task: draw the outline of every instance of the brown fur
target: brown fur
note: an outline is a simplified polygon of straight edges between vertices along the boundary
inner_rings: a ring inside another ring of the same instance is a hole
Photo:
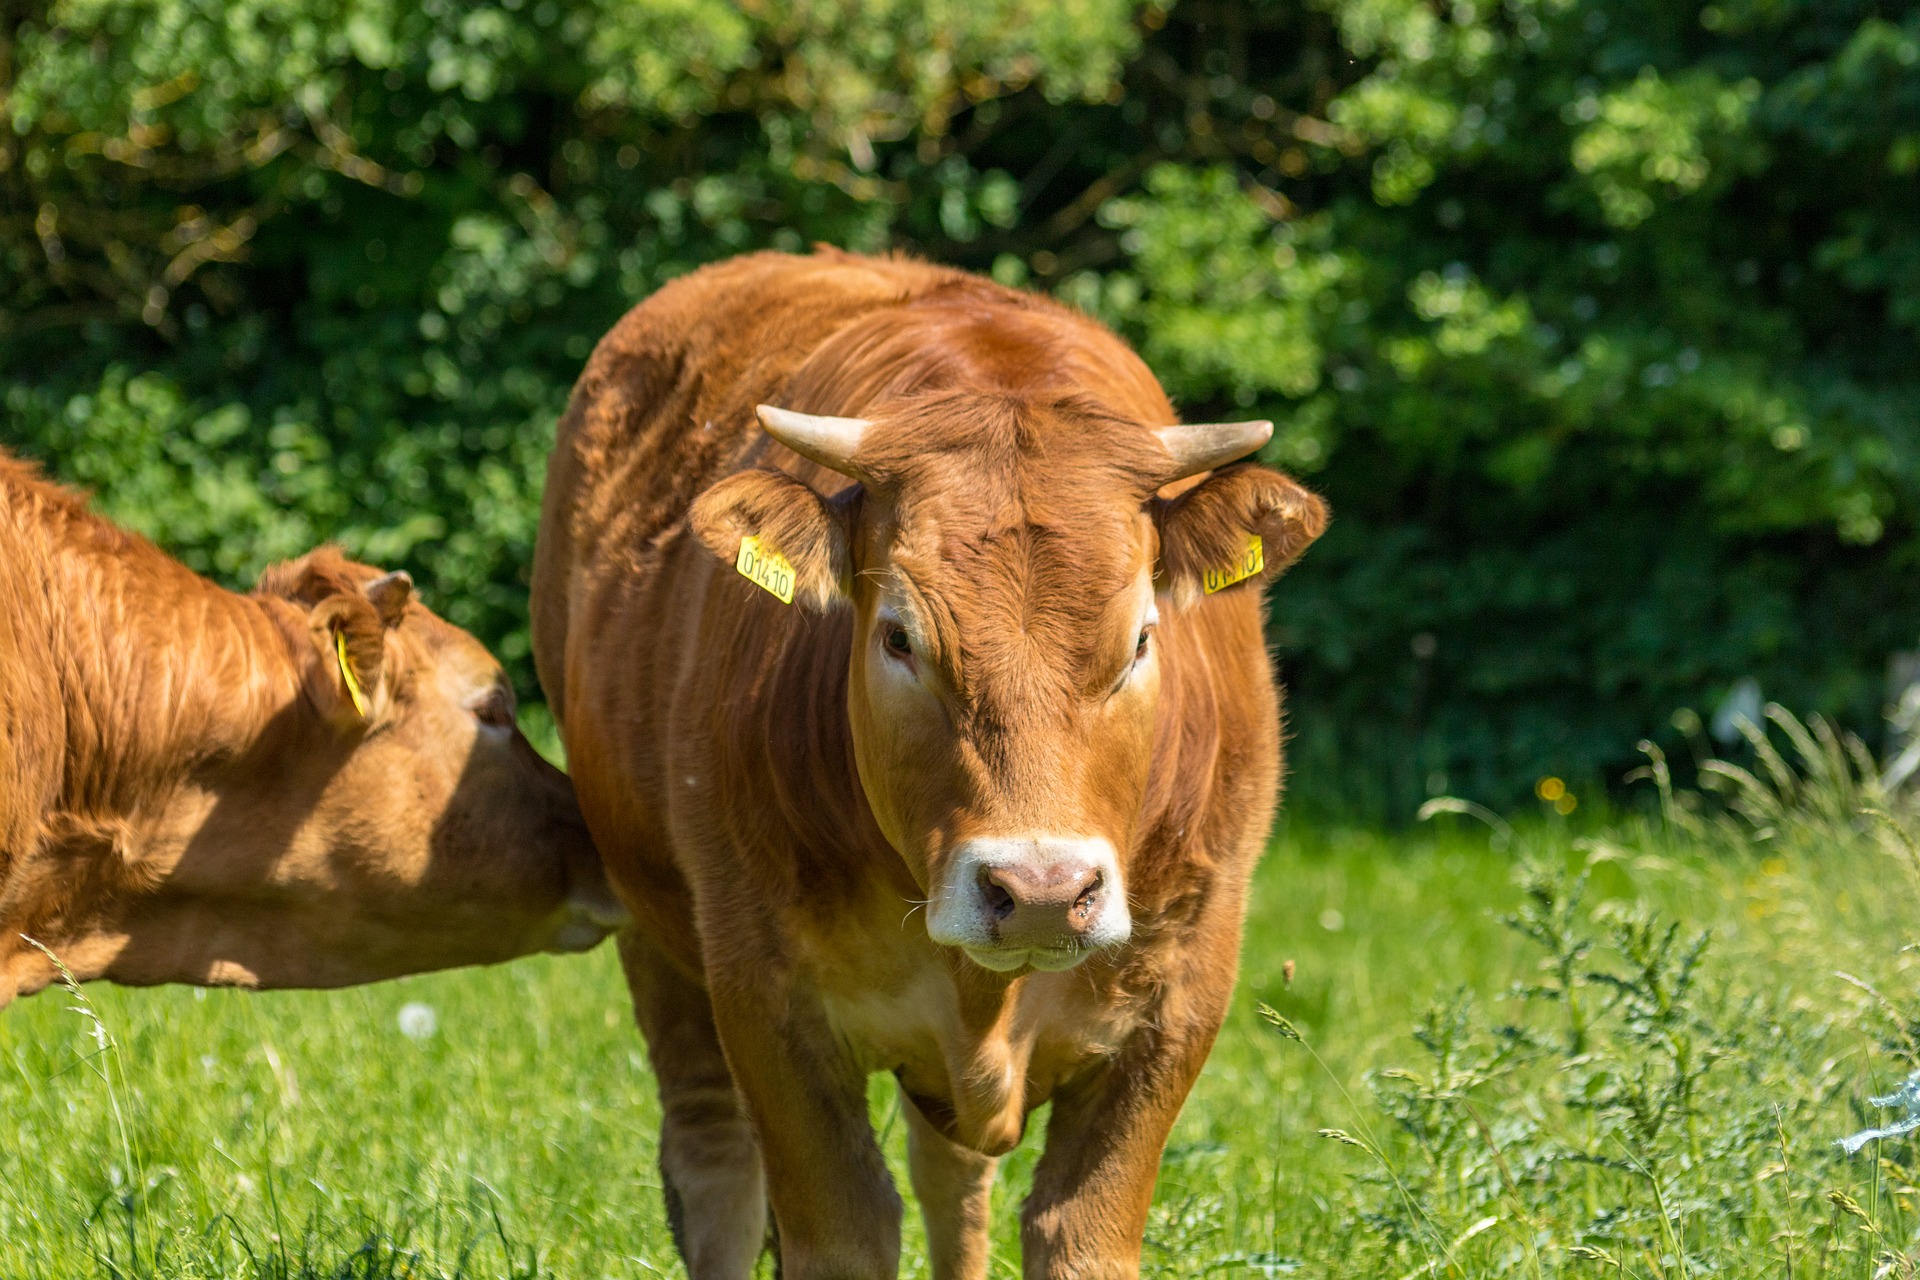
[[[583,908],[615,913],[567,783],[513,731],[503,672],[478,643],[410,600],[407,584],[326,548],[267,572],[252,596],[220,590],[140,538],[89,513],[84,502],[0,451],[0,1005],[47,984],[54,967],[22,934],[49,947],[83,979],[267,986],[331,986],[513,956],[553,946],[563,928],[575,946],[604,934],[604,924],[579,929]],[[371,704],[366,718],[354,707],[340,676],[334,633],[347,636],[349,659]]]
[[[697,271],[639,305],[600,343],[575,391],[551,464],[535,572],[535,657],[563,726],[584,811],[637,927],[622,950],[663,1099],[662,1164],[695,1280],[744,1274],[761,1247],[770,1199],[786,1277],[895,1274],[899,1209],[866,1119],[866,1074],[892,1071],[909,1101],[913,1177],[926,1209],[936,1277],[983,1275],[986,1194],[995,1163],[1043,1101],[1055,1107],[1024,1221],[1029,1276],[1132,1276],[1162,1143],[1219,1027],[1234,979],[1246,886],[1272,817],[1280,780],[1278,696],[1263,645],[1260,589],[1325,527],[1321,501],[1278,473],[1244,465],[1156,494],[1171,460],[1149,431],[1176,418],[1146,366],[1103,328],[1055,304],[950,269],[826,252],[803,258],[761,254]],[[931,941],[917,913],[956,840],[1016,830],[1097,831],[1122,852],[1133,940],[1065,972],[994,973]],[[875,421],[858,453],[858,486],[775,445],[754,424],[754,403]],[[882,591],[914,615],[916,694],[894,694],[873,638]],[[789,608],[732,572],[732,551],[755,531],[793,559],[801,589]],[[1239,552],[1251,531],[1266,540],[1265,574],[1206,597],[1196,575]],[[1149,579],[1164,610],[1151,667],[1130,666]]]

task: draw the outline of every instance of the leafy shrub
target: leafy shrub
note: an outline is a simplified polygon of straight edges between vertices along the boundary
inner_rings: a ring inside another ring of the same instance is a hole
[[[314,537],[413,569],[440,606],[502,649],[529,695],[524,572],[550,429],[589,346],[631,302],[699,263],[761,247],[905,247],[1062,295],[1119,325],[1196,417],[1266,414],[1283,424],[1270,455],[1330,494],[1335,526],[1277,594],[1272,629],[1293,686],[1297,797],[1323,809],[1400,817],[1440,790],[1506,806],[1544,772],[1612,783],[1632,762],[1620,748],[1750,676],[1776,697],[1861,727],[1875,722],[1885,659],[1919,632],[1912,350],[1920,304],[1920,15],[1866,3],[1341,0],[842,5],[681,1],[377,5],[337,0],[19,0],[0,9],[0,438],[99,490],[108,508],[230,581]]]

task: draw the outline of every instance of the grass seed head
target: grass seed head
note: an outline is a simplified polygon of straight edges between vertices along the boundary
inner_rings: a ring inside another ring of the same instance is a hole
[[[1830,1190],[1827,1195],[1829,1202],[1838,1210],[1871,1225],[1872,1221],[1870,1215],[1851,1195],[1839,1190]]]
[[[1289,1019],[1264,1002],[1258,1002],[1256,1007],[1260,1016],[1274,1027],[1284,1037],[1304,1044],[1304,1037]]]

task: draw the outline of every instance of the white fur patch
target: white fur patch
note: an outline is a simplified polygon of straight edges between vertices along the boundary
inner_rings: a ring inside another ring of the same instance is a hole
[[[956,847],[932,896],[927,925],[930,938],[939,945],[960,947],[979,965],[999,972],[1028,966],[1049,971],[1071,968],[1093,951],[1124,944],[1132,934],[1124,884],[1112,845],[1104,838],[1066,835],[1032,834],[967,840]],[[1093,921],[1079,936],[1055,948],[1011,947],[1001,943],[994,914],[978,887],[984,872],[1017,865],[1037,872],[1066,861],[1089,865],[1100,875],[1101,889]]]

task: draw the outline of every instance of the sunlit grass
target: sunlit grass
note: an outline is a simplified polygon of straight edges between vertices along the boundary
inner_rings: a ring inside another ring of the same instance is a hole
[[[1144,1262],[1157,1275],[1734,1275],[1906,1275],[1919,1194],[1904,1141],[1843,1157],[1832,1140],[1879,1118],[1863,1101],[1896,1085],[1912,1065],[1914,869],[1866,818],[1755,841],[1728,822],[1694,831],[1637,820],[1584,838],[1545,811],[1501,850],[1484,827],[1457,817],[1401,835],[1285,830],[1260,871],[1234,1011],[1168,1149]],[[657,1108],[612,951],[540,960],[340,992],[268,994],[88,988],[110,1048],[57,989],[0,1014],[0,1275],[61,1280],[77,1276],[642,1276],[676,1272],[654,1168]],[[1563,916],[1595,944],[1564,972],[1623,971],[1611,932],[1643,917],[1710,934],[1673,1025],[1714,1056],[1679,1127],[1636,1146],[1628,1122],[1605,1115],[1605,1091],[1665,1079],[1667,1052],[1629,1027],[1605,982],[1584,988],[1593,1042],[1573,1050],[1562,1004],[1512,997],[1514,985],[1556,982],[1553,953],[1501,921],[1524,907],[1520,865],[1531,859],[1539,885],[1585,870],[1585,898]],[[1017,1276],[1015,1214],[1044,1125],[1005,1164],[994,1274]],[[1442,1066],[1411,1034],[1437,1001],[1461,1037],[1453,1067]],[[1510,1070],[1481,1071],[1511,1024],[1537,1042]],[[899,1171],[902,1137],[887,1085],[875,1084],[875,1116]],[[1569,1081],[1597,1077],[1594,1115],[1564,1106]],[[433,1009],[431,1034],[403,1035],[399,1014],[410,1003]],[[1614,1165],[1573,1169],[1568,1152],[1590,1138]],[[917,1230],[909,1229],[906,1275],[925,1274]],[[1296,1043],[1260,1015],[1263,1003],[1298,1031]]]

